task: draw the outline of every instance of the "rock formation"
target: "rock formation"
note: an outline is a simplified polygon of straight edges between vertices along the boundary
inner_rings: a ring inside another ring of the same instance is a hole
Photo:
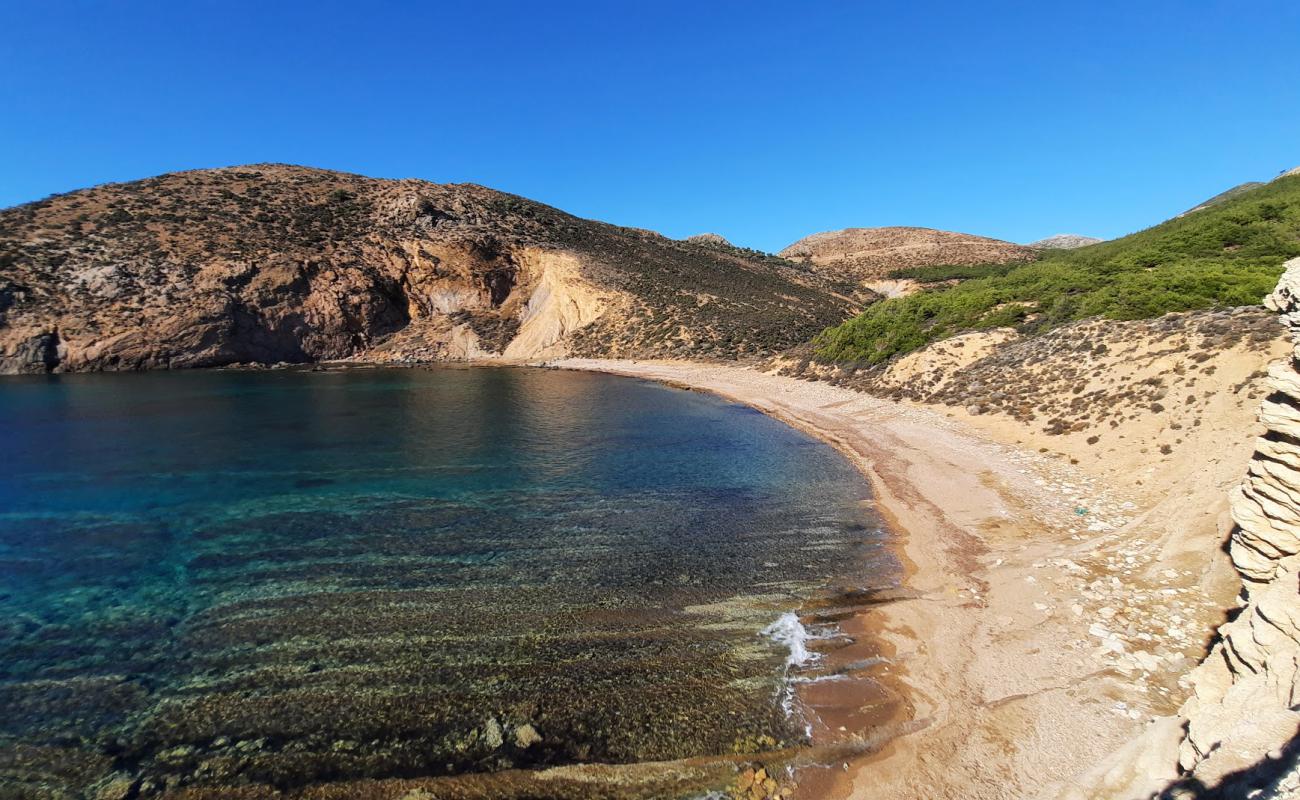
[[[853,290],[782,259],[714,243],[678,242],[650,232],[581,219],[526,199],[474,185],[439,185],[416,180],[386,180],[286,165],[255,165],[172,174],[83,190],[0,211],[0,373],[169,368],[354,358],[381,361],[471,360],[487,358],[539,359],[566,353],[586,355],[737,357],[768,354],[801,342],[853,312]]]
[[[1265,785],[1268,772],[1285,758],[1294,759],[1295,741],[1300,728],[1300,559],[1300,285],[1300,259],[1292,259],[1266,306],[1280,313],[1297,346],[1292,358],[1271,366],[1268,387],[1271,393],[1262,404],[1260,419],[1267,431],[1259,440],[1245,480],[1231,494],[1231,511],[1238,527],[1232,535],[1229,553],[1242,579],[1242,606],[1236,616],[1219,630],[1220,640],[1204,662],[1191,675],[1194,693],[1181,711],[1189,723],[1180,750],[1180,766],[1190,774],[1189,785],[1215,788],[1231,797],[1237,785]]]

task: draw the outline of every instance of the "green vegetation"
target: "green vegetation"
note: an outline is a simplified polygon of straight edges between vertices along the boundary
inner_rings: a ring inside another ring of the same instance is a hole
[[[892,270],[886,276],[892,279],[909,279],[924,283],[939,283],[955,280],[965,280],[1006,274],[1017,267],[1022,266],[1023,262],[1011,262],[1002,264],[955,264],[935,265]]]
[[[924,273],[929,281],[971,278],[952,286],[879,302],[852,320],[823,332],[814,341],[816,355],[821,360],[877,364],[935,341],[966,331],[1011,326],[1027,333],[1040,332],[1076,320],[1097,316],[1120,320],[1150,318],[1177,311],[1256,304],[1274,287],[1284,261],[1300,255],[1300,180],[1300,176],[1278,179],[1205,209],[1123,238],[1074,250],[1050,251],[1033,263],[1006,265],[1000,273],[988,267],[935,267]]]

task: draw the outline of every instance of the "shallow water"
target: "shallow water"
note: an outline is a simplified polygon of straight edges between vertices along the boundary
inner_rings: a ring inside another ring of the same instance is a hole
[[[289,789],[349,779],[448,775],[580,762],[630,763],[772,749],[801,742],[804,725],[783,708],[789,637],[764,637],[762,630],[835,582],[886,582],[891,561],[869,512],[862,478],[830,448],[751,410],[705,395],[609,376],[541,369],[448,369],[167,373],[17,378],[0,384],[0,709],[0,789],[79,793],[107,776],[124,776],[145,796],[166,788],[258,785]]]

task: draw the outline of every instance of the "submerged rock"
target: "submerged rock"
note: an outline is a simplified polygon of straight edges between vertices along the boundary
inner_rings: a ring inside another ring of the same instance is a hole
[[[133,795],[137,787],[137,780],[133,777],[117,773],[101,785],[94,795],[95,800],[125,800]]]
[[[503,731],[500,725],[495,718],[488,720],[484,732],[484,742],[492,749],[496,749],[502,746],[504,742]]]
[[[525,724],[515,728],[515,745],[521,749],[526,749],[542,741],[542,737],[531,724]]]

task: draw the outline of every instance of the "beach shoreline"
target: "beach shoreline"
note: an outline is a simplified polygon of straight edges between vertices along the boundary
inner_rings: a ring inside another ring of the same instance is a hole
[[[894,600],[869,607],[845,623],[848,634],[888,650],[891,666],[883,681],[898,688],[907,711],[882,730],[824,729],[814,733],[814,746],[862,755],[797,774],[799,798],[925,798],[1090,797],[1096,765],[1180,705],[1179,679],[1198,657],[1230,598],[1214,598],[1193,609],[1183,593],[1203,592],[1217,569],[1207,553],[1204,564],[1175,573],[1159,558],[1138,564],[1120,537],[1148,527],[1160,493],[1127,493],[1041,444],[1047,439],[1021,429],[1015,444],[954,414],[743,367],[685,362],[564,359],[547,366],[611,373],[711,393],[762,411],[837,448],[869,481],[878,512],[887,521],[904,574],[904,591]],[[1097,625],[1114,609],[1093,610],[1109,596],[1151,594],[1187,614],[1186,627],[1203,632],[1185,642],[1186,657],[1177,653],[1135,676],[1124,652],[1097,636]],[[1209,505],[1205,536],[1216,536],[1222,521],[1212,514],[1222,496],[1213,480],[1183,499]],[[851,691],[840,695],[842,717],[852,717],[854,698]]]

